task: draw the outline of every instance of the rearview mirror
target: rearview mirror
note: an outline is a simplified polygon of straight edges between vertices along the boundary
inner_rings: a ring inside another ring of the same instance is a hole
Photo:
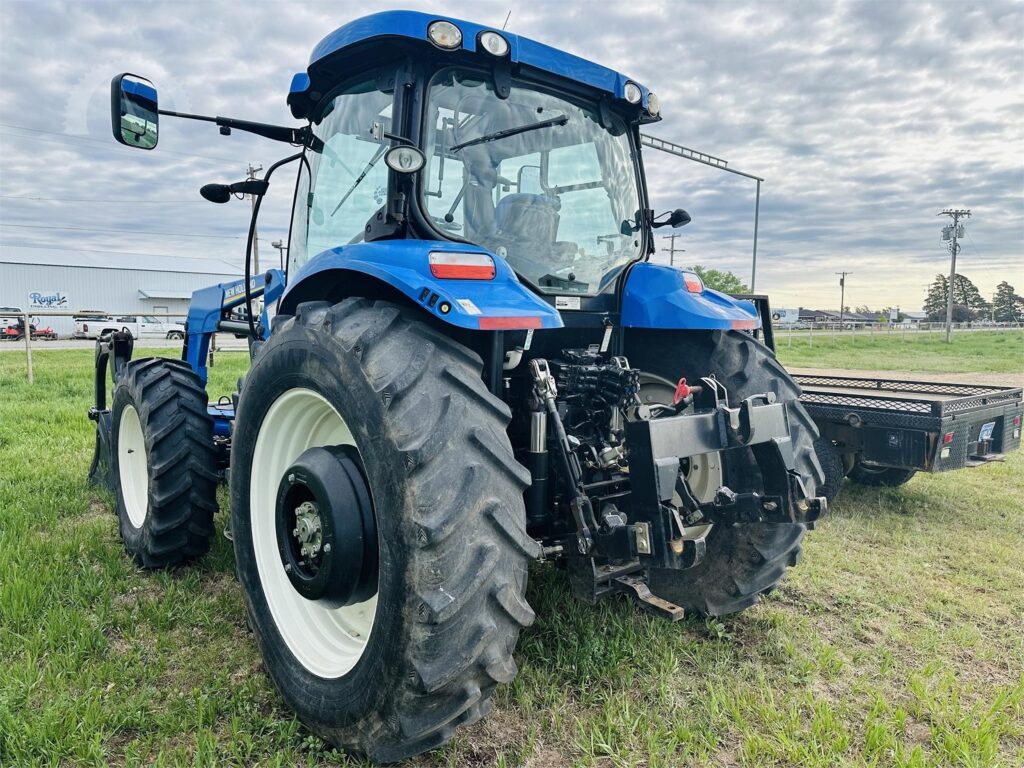
[[[132,147],[150,150],[156,147],[158,140],[158,97],[156,89],[150,81],[129,73],[122,73],[111,80],[111,119],[114,138],[120,143]]]
[[[668,223],[668,225],[674,228],[684,226],[691,222],[691,218],[686,210],[679,208],[681,209],[675,209],[671,214]]]

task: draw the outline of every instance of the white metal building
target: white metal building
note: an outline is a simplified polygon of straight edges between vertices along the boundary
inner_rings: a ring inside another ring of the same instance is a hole
[[[192,291],[206,286],[238,279],[242,276],[242,265],[216,258],[170,257],[93,251],[83,251],[3,245],[0,249],[0,306],[23,308],[38,317],[42,325],[50,325],[62,336],[70,335],[75,326],[71,317],[46,317],[47,312],[77,312],[83,310],[96,310],[112,314],[186,314]]]

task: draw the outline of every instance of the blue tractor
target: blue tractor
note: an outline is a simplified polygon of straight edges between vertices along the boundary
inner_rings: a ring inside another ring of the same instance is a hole
[[[293,162],[296,179],[286,272],[247,273],[241,281],[196,291],[190,307],[182,359],[132,359],[132,339],[120,332],[97,343],[95,480],[114,491],[124,545],[141,567],[170,567],[202,556],[212,535],[218,482],[228,482],[237,572],[267,671],[301,720],[332,744],[385,763],[443,745],[458,727],[485,716],[494,687],[514,679],[516,638],[535,618],[525,595],[529,562],[542,559],[565,572],[572,594],[590,604],[616,593],[667,619],[738,612],[756,603],[798,559],[804,533],[825,510],[813,423],[798,401],[799,388],[756,335],[762,322],[753,304],[707,289],[695,273],[651,262],[656,228],[689,222],[683,209],[657,216],[648,203],[639,128],[660,118],[658,98],[644,86],[615,71],[520,36],[461,20],[405,11],[380,13],[345,24],[322,40],[287,95],[297,128],[161,110],[153,83],[128,73],[112,81],[113,136],[124,145],[150,150],[157,146],[160,115],[204,120],[292,145],[294,151],[257,179],[202,188],[213,203],[241,194],[256,196],[248,252],[263,195],[277,168]],[[211,338],[218,330],[247,334],[252,364],[233,395],[208,404],[205,366]]]

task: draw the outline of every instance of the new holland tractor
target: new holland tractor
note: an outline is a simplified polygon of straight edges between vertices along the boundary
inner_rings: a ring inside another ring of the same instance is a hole
[[[799,388],[754,333],[762,323],[753,305],[706,288],[695,273],[650,262],[656,229],[690,221],[682,209],[658,216],[649,206],[639,128],[660,118],[656,94],[623,74],[523,37],[464,21],[405,11],[374,14],[342,26],[320,42],[286,97],[297,127],[162,111],[152,82],[126,73],[111,82],[113,134],[125,146],[156,148],[160,115],[207,121],[292,145],[292,154],[269,167],[265,178],[203,187],[202,196],[218,204],[240,195],[255,195],[244,279],[194,293],[181,359],[132,359],[132,339],[122,331],[98,340],[96,364],[96,453],[91,477],[114,492],[124,546],[143,568],[164,568],[201,557],[213,535],[219,481],[230,485],[230,532],[251,626],[272,681],[308,728],[343,749],[386,763],[434,748],[487,713],[494,688],[517,675],[513,654],[519,633],[535,619],[526,594],[528,565],[542,559],[563,570],[573,595],[590,604],[617,593],[668,619],[733,613],[752,606],[797,562],[804,533],[825,510],[813,423],[798,401]],[[297,170],[286,270],[250,275],[252,236],[270,177],[286,162]],[[234,394],[210,405],[205,389],[210,339],[217,331],[247,334],[252,363]]]

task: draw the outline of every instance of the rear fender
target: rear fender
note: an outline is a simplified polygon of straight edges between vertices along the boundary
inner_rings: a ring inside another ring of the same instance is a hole
[[[392,240],[342,246],[325,251],[311,259],[291,278],[281,301],[280,314],[293,314],[299,302],[330,297],[335,300],[349,296],[362,295],[358,289],[368,281],[352,278],[364,276],[395,290],[426,313],[451,325],[472,330],[546,329],[563,327],[561,316],[555,309],[523,285],[503,259],[490,254],[495,266],[495,277],[489,280],[437,279],[431,273],[428,258],[431,251],[489,253],[478,247],[460,243],[414,240]]]
[[[649,263],[638,263],[629,271],[623,295],[621,324],[625,327],[660,329],[711,330],[753,330],[761,328],[762,323],[753,301],[736,299],[712,289],[704,288],[698,292],[690,292],[684,280],[684,271],[671,266]]]

